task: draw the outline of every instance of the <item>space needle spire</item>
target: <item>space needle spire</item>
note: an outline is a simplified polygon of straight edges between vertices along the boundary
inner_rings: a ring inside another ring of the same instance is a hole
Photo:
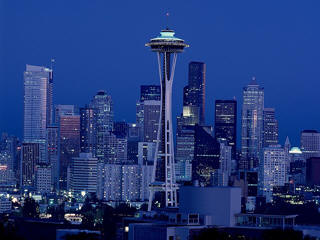
[[[172,126],[172,86],[174,75],[177,58],[177,54],[183,52],[184,48],[189,47],[182,39],[175,37],[175,32],[167,28],[167,29],[161,31],[159,36],[150,40],[145,46],[152,48],[150,50],[157,53],[159,75],[161,87],[161,107],[159,123],[156,146],[156,150],[151,184],[150,185],[150,190],[148,210],[151,211],[153,201],[155,197],[161,207],[177,207],[177,192],[178,186],[176,182],[174,159],[173,131]]]

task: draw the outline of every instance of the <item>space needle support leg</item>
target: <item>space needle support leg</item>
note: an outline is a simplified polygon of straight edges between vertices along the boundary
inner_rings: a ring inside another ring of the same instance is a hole
[[[151,182],[152,183],[155,181],[156,169],[158,159],[159,145],[160,140],[161,124],[161,120],[162,106],[161,104],[160,115],[158,125],[157,138],[155,151],[154,156],[154,163],[152,171],[152,175]],[[161,85],[162,85],[162,81],[161,62],[161,56],[159,52],[157,52],[158,65],[159,75]],[[153,199],[154,191],[151,187],[149,187],[150,189],[148,207],[148,211],[151,211],[152,207],[152,203]],[[161,100],[162,98],[162,94],[163,94],[161,90]]]

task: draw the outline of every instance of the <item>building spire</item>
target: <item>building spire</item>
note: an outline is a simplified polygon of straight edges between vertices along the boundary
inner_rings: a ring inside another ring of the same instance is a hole
[[[287,135],[285,142],[285,146],[290,146],[291,144],[289,140],[289,137]]]
[[[249,85],[258,85],[256,79],[256,78],[254,75],[251,79],[251,81]]]

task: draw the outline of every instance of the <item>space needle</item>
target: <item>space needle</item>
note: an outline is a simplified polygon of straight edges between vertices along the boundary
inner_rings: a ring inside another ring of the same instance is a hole
[[[174,75],[177,58],[177,54],[183,52],[184,48],[189,47],[182,39],[175,37],[175,32],[167,28],[167,29],[161,31],[160,36],[153,38],[145,45],[151,48],[152,51],[157,53],[158,66],[161,89],[161,107],[155,154],[152,178],[150,186],[150,191],[148,207],[148,211],[151,211],[153,200],[155,196],[159,203],[165,205],[165,207],[177,207],[177,192],[178,186],[176,182],[174,159],[173,128],[172,130],[172,86]]]

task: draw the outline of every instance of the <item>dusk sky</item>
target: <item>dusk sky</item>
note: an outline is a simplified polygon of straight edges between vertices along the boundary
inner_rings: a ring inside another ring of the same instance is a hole
[[[319,103],[320,77],[320,1],[276,0],[261,1],[253,0],[232,0],[224,1],[202,0],[178,0],[153,1],[139,0],[135,1],[79,0],[0,0],[0,132],[4,131],[22,137],[23,127],[23,73],[26,64],[43,65],[50,66],[50,59],[55,57],[54,96],[54,104],[74,104],[80,106],[88,103],[97,91],[103,89],[113,97],[116,120],[135,121],[135,104],[139,97],[140,84],[159,84],[155,55],[144,45],[149,39],[158,35],[160,30],[165,28],[167,24],[176,31],[176,36],[184,39],[190,46],[184,53],[179,55],[174,82],[173,116],[180,114],[182,107],[182,88],[187,84],[188,62],[193,61],[204,61],[207,65],[206,92],[206,120],[208,125],[213,125],[214,113],[214,99],[231,99],[235,96],[238,101],[238,120],[241,115],[242,89],[250,80],[252,76],[256,76],[258,83],[265,88],[265,107],[274,107],[279,121],[280,143],[284,143],[287,134],[294,145],[299,145],[299,136],[302,129],[320,129],[320,107]],[[164,16],[167,11],[170,15],[168,19]]]

